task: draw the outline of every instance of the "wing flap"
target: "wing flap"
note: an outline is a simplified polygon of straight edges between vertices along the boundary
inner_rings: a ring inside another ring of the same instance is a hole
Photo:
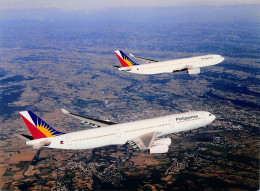
[[[130,56],[135,58],[138,59],[146,61],[147,63],[158,62],[157,60],[154,60],[141,57],[137,56],[135,56],[132,54],[130,54]]]
[[[85,122],[91,124],[91,125],[95,125],[99,127],[105,127],[103,126],[118,124],[110,121],[108,121],[102,120],[88,117],[72,113],[64,109],[61,109],[63,113],[70,116]]]

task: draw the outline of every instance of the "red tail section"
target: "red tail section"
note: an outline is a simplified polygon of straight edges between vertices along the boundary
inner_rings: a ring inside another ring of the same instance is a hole
[[[34,139],[38,139],[42,138],[58,136],[59,135],[64,134],[64,133],[57,131],[51,127],[45,122],[40,118],[36,116],[33,112],[29,111],[22,111],[24,112],[20,112],[20,114],[23,120]]]
[[[122,66],[123,67],[127,67],[136,65],[140,65],[134,62],[125,54],[120,50],[118,50],[114,52],[116,53],[118,59]]]

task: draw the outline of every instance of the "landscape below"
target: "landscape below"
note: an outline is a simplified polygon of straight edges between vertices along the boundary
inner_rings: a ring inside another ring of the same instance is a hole
[[[106,11],[102,17],[87,15],[81,19],[67,19],[70,15],[62,19],[28,20],[0,20],[1,31],[0,38],[0,110],[0,190],[18,189],[23,190],[67,190],[86,189],[103,190],[107,189],[144,190],[227,190],[257,190],[259,186],[259,105],[259,80],[260,40],[255,19],[246,20],[243,15],[235,21],[227,16],[229,8],[223,8],[223,15],[218,16],[218,10],[214,9],[210,17],[202,19],[180,12],[170,14],[173,10],[162,8],[151,18],[141,16],[149,13],[149,9],[145,11],[137,10],[135,15],[129,18],[125,15],[118,20],[114,19],[116,14],[122,13],[117,10],[109,18]],[[130,145],[110,146],[88,150],[69,151],[49,149],[33,150],[14,135],[21,133],[29,134],[19,115],[19,111],[32,110],[57,130],[64,132],[71,132],[91,128],[74,119],[66,117],[59,108],[65,108],[73,112],[115,122],[127,122],[195,110],[209,111],[218,117],[213,123],[200,129],[170,135],[172,142],[168,153],[151,155],[146,152],[135,151]],[[112,66],[120,64],[113,52],[118,49],[140,56],[160,60],[188,57],[212,53],[224,56],[226,60],[221,64],[205,68],[197,75],[189,75],[184,72],[173,74],[143,75],[133,74],[118,71]],[[143,19],[135,22],[131,20],[139,16]],[[231,11],[236,12],[234,6]]]

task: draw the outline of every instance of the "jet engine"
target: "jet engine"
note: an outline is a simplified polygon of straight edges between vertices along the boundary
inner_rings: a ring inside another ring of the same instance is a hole
[[[164,139],[159,139],[155,140],[153,144],[149,150],[150,155],[151,154],[156,153],[167,153],[169,149],[169,145],[171,145],[171,139],[169,138],[162,138]]]
[[[199,74],[200,72],[200,68],[194,68],[192,69],[188,69],[187,73],[190,74]]]
[[[154,141],[153,145],[167,145],[167,146],[171,145],[171,139],[169,138],[161,138],[163,139],[158,139]]]
[[[151,154],[156,153],[167,153],[169,148],[168,145],[156,145],[152,146],[149,150],[150,155]]]

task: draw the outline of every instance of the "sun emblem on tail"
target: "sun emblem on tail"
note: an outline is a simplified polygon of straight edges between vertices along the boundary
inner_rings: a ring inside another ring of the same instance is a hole
[[[37,128],[47,137],[54,137],[55,135],[54,136],[55,131],[49,126],[40,120],[40,125],[38,121],[39,118],[37,118]]]

